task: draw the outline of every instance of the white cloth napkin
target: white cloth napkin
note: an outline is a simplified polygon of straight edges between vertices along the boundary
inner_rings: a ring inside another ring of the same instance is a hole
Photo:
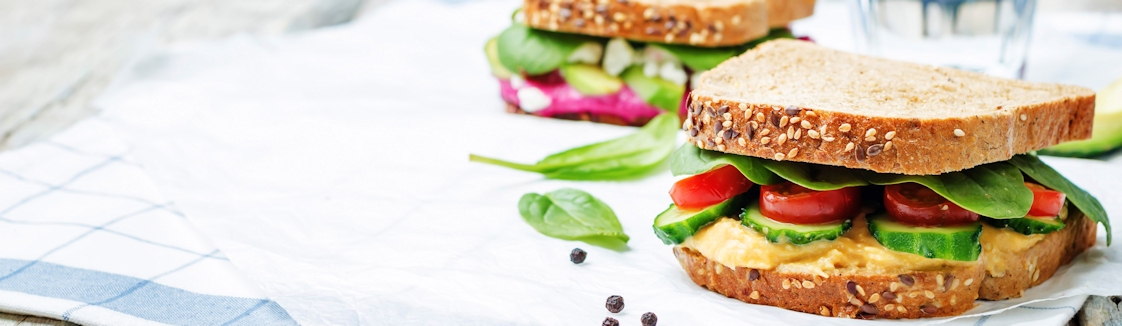
[[[142,60],[122,88],[101,102],[110,121],[132,146],[156,183],[244,273],[304,325],[406,324],[411,325],[596,325],[608,315],[634,325],[645,311],[657,313],[661,324],[730,325],[784,322],[795,324],[850,324],[859,322],[746,304],[705,290],[690,282],[670,252],[651,232],[652,219],[671,202],[666,192],[674,178],[667,172],[647,179],[624,182],[578,182],[546,180],[537,175],[466,162],[469,152],[529,163],[555,151],[627,134],[630,128],[502,114],[502,104],[482,51],[485,41],[505,28],[518,1],[480,2],[456,5],[428,1],[394,2],[351,25],[282,39],[240,39],[173,49]],[[1013,300],[986,302],[957,319],[923,319],[898,322],[914,324],[942,323],[1065,324],[1088,294],[1122,294],[1122,246],[1106,247],[1102,235],[1099,244],[1042,285]],[[519,218],[515,204],[524,192],[545,192],[570,186],[588,191],[614,208],[631,240],[627,251],[619,252],[541,236]],[[1122,173],[1106,163],[1077,160],[1047,160],[1104,201],[1116,221],[1122,220],[1121,194],[1116,188]],[[621,314],[609,314],[603,301],[613,293],[624,296],[627,306]],[[576,246],[590,252],[584,265],[570,264],[567,253]]]
[[[248,280],[158,192],[141,168],[129,155],[128,149],[103,122],[91,118],[50,139],[0,155],[0,252],[0,311],[51,317],[86,325],[293,325],[295,321]]]

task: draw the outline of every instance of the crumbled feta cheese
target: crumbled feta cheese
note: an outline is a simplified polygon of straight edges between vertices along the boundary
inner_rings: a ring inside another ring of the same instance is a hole
[[[633,49],[626,40],[619,38],[612,38],[607,44],[604,55],[603,62],[603,69],[609,74],[613,76],[617,76],[628,67],[634,63],[636,55]]]
[[[583,44],[571,53],[567,59],[567,62],[572,63],[577,63],[598,64],[604,51],[603,46],[598,43],[592,42],[588,42]]]
[[[513,74],[510,78],[510,82],[513,89],[517,90],[521,88],[525,85],[525,80],[518,74]]]
[[[657,74],[663,79],[674,83],[678,85],[683,85],[687,82],[688,77],[685,71],[679,63],[668,61],[662,63]]]
[[[546,94],[536,87],[527,87],[517,90],[517,97],[519,101],[519,107],[523,110],[531,113],[545,108],[551,105],[552,100]]]

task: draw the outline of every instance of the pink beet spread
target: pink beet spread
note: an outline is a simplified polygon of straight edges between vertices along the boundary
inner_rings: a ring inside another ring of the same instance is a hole
[[[551,104],[546,108],[533,112],[534,115],[552,117],[559,114],[574,113],[584,113],[613,115],[623,119],[630,123],[642,118],[648,120],[666,111],[648,104],[624,84],[618,93],[595,96],[591,96],[582,94],[570,85],[556,71],[549,74],[528,78],[522,87],[536,87],[552,99]],[[500,79],[501,93],[502,98],[509,103],[520,106],[516,91],[508,79]]]

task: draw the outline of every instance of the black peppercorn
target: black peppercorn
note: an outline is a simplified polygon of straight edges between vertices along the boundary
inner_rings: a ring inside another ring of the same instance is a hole
[[[571,252],[570,257],[571,261],[575,264],[578,264],[583,263],[587,255],[587,253],[583,250],[579,248],[574,248]]]
[[[606,309],[613,313],[618,313],[623,310],[624,306],[623,298],[618,295],[612,295],[607,299],[606,304]]]
[[[657,317],[654,313],[650,312],[646,312],[648,313],[644,313],[641,317],[641,322],[643,326],[655,326],[657,322]]]
[[[619,324],[618,320],[615,319],[610,317],[608,317],[603,321],[602,326],[619,326]]]

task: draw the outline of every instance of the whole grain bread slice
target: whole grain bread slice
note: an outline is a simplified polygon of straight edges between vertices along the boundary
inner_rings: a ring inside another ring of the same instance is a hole
[[[830,49],[799,40],[774,40],[765,43],[704,73],[690,96],[689,113],[684,126],[691,141],[702,148],[743,155],[867,169],[879,172],[919,175],[929,175],[962,170],[982,164],[1010,159],[1013,155],[1039,149],[1066,141],[1090,138],[1094,107],[1094,91],[1081,87],[1003,79],[978,73],[864,56]]]
[[[1081,214],[1069,216],[1067,228],[1046,235],[1044,239],[1025,250],[1013,252],[998,252],[1004,261],[1013,265],[1003,277],[993,277],[987,270],[987,256],[995,253],[987,250],[976,264],[957,267],[949,267],[936,271],[915,271],[903,274],[886,274],[857,269],[843,271],[827,278],[808,274],[787,273],[774,270],[761,270],[742,267],[729,268],[687,247],[677,246],[673,248],[675,256],[690,278],[697,284],[708,289],[745,302],[774,306],[790,310],[835,317],[856,318],[916,318],[960,315],[973,308],[975,299],[999,300],[1022,296],[1024,291],[1049,279],[1057,270],[1094,244],[1096,237],[1096,224]]]
[[[525,0],[522,8],[526,25],[530,27],[547,30],[607,37],[619,37],[637,41],[682,44],[708,47],[738,45],[765,36],[768,32],[769,27],[781,27],[793,20],[806,17],[813,13],[814,0],[600,0],[596,1],[542,0]]]

